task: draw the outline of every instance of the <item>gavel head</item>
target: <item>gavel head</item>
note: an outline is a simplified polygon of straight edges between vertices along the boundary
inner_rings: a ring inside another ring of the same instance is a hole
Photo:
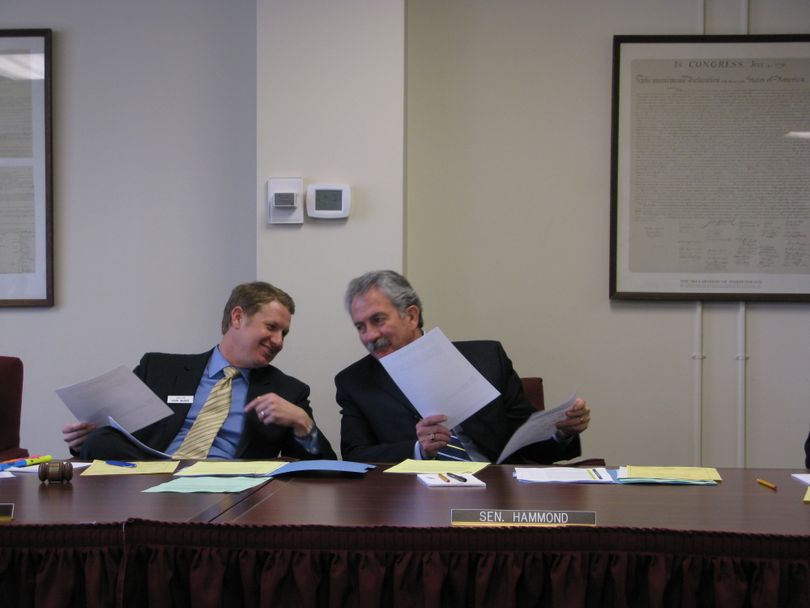
[[[61,461],[54,460],[47,462],[39,463],[38,473],[39,479],[43,482],[65,483],[71,481],[73,474],[73,469],[71,461]]]

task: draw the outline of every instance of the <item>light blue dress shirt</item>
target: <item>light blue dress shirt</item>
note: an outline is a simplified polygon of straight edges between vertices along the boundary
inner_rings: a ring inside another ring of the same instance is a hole
[[[238,368],[239,373],[232,380],[231,404],[229,412],[209,451],[208,458],[234,458],[242,433],[245,421],[245,415],[244,408],[246,404],[250,370]],[[216,383],[224,377],[224,368],[230,365],[224,357],[217,346],[210,357],[202,376],[194,397],[192,405],[180,430],[165,452],[172,454],[179,448],[200,412],[209,394]]]
[[[250,369],[237,368],[239,372],[232,380],[231,406],[228,414],[212,445],[207,458],[231,459],[235,457],[245,423],[245,411],[249,382]],[[196,419],[215,384],[224,377],[224,369],[230,365],[216,345],[206,366],[195,394],[192,404],[180,430],[165,452],[172,455],[181,445]],[[319,446],[319,432],[314,424],[311,433],[305,437],[294,436],[295,440],[311,454],[317,454]]]

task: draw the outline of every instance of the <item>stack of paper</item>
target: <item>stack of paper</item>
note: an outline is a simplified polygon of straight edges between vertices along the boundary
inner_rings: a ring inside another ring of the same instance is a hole
[[[722,480],[718,471],[712,467],[666,467],[644,466],[627,466],[618,468],[617,481],[621,483],[664,484],[709,485],[715,485]]]
[[[593,468],[559,467],[528,468],[516,467],[514,474],[518,481],[542,483],[616,483],[606,468],[602,467]]]

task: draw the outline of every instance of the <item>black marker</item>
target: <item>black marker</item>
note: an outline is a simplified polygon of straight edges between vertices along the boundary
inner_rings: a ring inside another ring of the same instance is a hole
[[[457,481],[466,483],[468,481],[464,477],[457,474],[447,472],[447,476]]]

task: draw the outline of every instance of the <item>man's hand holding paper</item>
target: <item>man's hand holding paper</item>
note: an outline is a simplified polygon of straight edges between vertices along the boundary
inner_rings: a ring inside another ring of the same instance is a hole
[[[451,429],[470,417],[501,394],[469,363],[438,327],[434,328],[415,341],[382,358],[380,362],[398,386],[424,418],[441,414],[447,419],[442,423],[446,429]]]
[[[70,449],[78,451],[89,433],[97,427],[111,424],[112,419],[121,423],[116,426],[131,437],[131,433],[171,414],[171,409],[156,396],[141,380],[125,367],[121,366],[109,372],[83,382],[56,390],[57,394],[80,422],[65,424],[62,429],[63,436]]]

